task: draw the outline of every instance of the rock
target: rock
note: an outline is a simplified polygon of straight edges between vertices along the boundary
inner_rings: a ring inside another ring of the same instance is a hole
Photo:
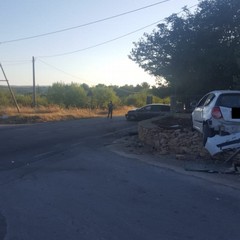
[[[210,156],[207,151],[203,148],[202,143],[202,136],[196,131],[192,131],[190,122],[189,120],[189,125],[185,124],[185,126],[180,128],[171,128],[168,126],[178,125],[176,124],[168,125],[170,124],[167,120],[165,129],[163,122],[159,121],[159,125],[160,126],[156,125],[150,128],[144,127],[144,124],[139,124],[139,139],[144,143],[153,147],[155,151],[156,151],[160,154],[176,154],[178,157],[187,154],[195,154],[200,156],[203,158],[209,158]]]

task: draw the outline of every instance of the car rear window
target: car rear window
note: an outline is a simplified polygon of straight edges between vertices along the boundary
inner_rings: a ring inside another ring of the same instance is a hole
[[[226,107],[233,108],[237,107],[238,109],[240,106],[240,94],[234,93],[236,94],[224,94],[220,95],[218,101],[217,100],[216,105]]]

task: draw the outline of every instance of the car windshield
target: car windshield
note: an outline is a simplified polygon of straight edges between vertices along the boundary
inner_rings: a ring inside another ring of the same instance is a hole
[[[226,107],[231,107],[229,108],[236,107],[240,107],[240,94],[236,93],[234,94],[224,94],[220,95],[218,100],[216,104],[216,105]]]

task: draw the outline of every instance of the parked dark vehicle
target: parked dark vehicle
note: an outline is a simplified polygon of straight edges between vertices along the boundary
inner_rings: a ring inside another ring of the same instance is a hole
[[[125,115],[127,120],[142,120],[165,115],[165,114],[170,112],[170,105],[162,104],[148,104],[146,106],[128,111],[129,112]]]

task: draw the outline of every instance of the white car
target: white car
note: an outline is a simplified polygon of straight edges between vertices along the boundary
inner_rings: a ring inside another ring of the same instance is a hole
[[[217,90],[208,93],[199,101],[192,113],[192,120],[193,128],[197,130],[203,134],[203,144],[205,145],[208,137],[212,137],[216,135],[221,135],[219,136],[227,135],[238,132],[240,132],[240,91],[226,90]]]

